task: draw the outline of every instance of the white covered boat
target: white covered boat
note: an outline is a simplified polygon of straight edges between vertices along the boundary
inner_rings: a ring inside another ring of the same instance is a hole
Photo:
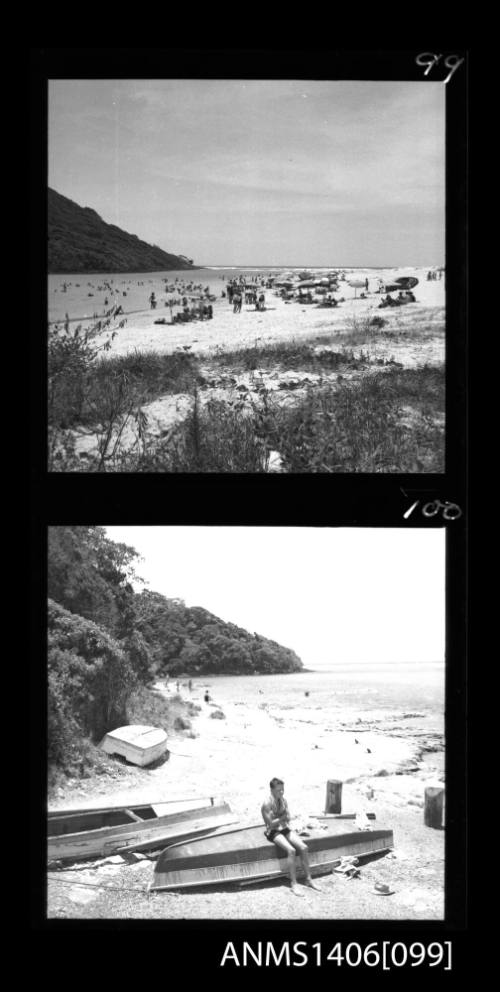
[[[161,729],[150,726],[132,725],[118,728],[106,734],[101,743],[101,748],[111,755],[116,754],[121,756],[131,763],[141,766],[148,765],[164,755],[167,750],[167,734]]]

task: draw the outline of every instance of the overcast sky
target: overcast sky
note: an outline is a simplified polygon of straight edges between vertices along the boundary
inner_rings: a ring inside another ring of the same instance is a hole
[[[182,598],[188,606],[201,606],[225,620],[268,637],[296,651],[306,667],[319,668],[342,662],[423,662],[444,660],[445,632],[445,530],[419,530],[344,528],[106,527],[109,538],[133,546],[144,558],[135,571],[148,581],[146,587],[170,598]]]
[[[166,80],[52,80],[49,84],[49,186],[79,204],[95,209],[102,219],[166,250],[187,255],[200,265],[420,266],[444,264],[444,190],[445,86],[430,82],[202,80]]]

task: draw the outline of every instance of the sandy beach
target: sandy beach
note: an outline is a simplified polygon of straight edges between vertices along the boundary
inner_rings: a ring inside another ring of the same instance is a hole
[[[285,301],[271,290],[265,289],[266,311],[257,311],[254,306],[243,303],[241,313],[235,315],[227,299],[219,296],[226,283],[220,280],[218,297],[213,305],[214,315],[212,320],[185,324],[171,324],[170,307],[162,306],[158,290],[159,304],[156,309],[127,314],[125,309],[126,325],[118,330],[107,356],[128,354],[135,350],[168,353],[187,346],[199,354],[251,346],[258,340],[262,343],[294,339],[301,340],[311,336],[326,337],[334,331],[343,332],[351,329],[353,320],[361,320],[369,316],[381,315],[392,325],[408,330],[423,322],[435,326],[436,331],[444,325],[445,280],[426,280],[427,268],[396,268],[375,271],[366,269],[346,270],[346,281],[340,283],[335,298],[345,300],[333,309],[318,309],[315,304],[309,305]],[[420,280],[415,290],[416,303],[402,307],[378,312],[382,297],[376,290],[379,277],[388,282],[401,276],[413,276]],[[369,280],[369,292],[365,299],[347,283],[353,279],[361,281]],[[418,362],[423,365],[430,356],[423,352]],[[443,361],[444,352],[436,353],[435,361]],[[168,322],[163,325],[154,322],[163,318]],[[182,307],[173,307],[173,313],[180,311]],[[115,330],[119,323],[118,318],[113,324]],[[408,356],[410,364],[417,360]]]
[[[424,786],[444,777],[443,738],[425,712],[345,711],[335,726],[306,707],[282,710],[257,689],[242,700],[234,678],[217,690],[217,680],[210,680],[211,704],[203,701],[206,681],[196,682],[192,692],[181,686],[179,696],[201,707],[192,722],[192,736],[182,731],[171,737],[169,761],[151,770],[117,764],[115,773],[94,779],[70,782],[50,799],[51,809],[82,808],[99,804],[105,797],[108,804],[156,802],[177,800],[222,798],[229,802],[241,825],[260,824],[260,806],[265,797],[270,775],[282,775],[296,830],[318,827],[313,817],[324,812],[326,782],[332,778],[343,780],[342,812],[375,812],[377,825],[394,831],[394,850],[378,860],[362,863],[359,878],[349,880],[336,873],[321,877],[321,894],[304,889],[304,899],[294,898],[285,879],[269,884],[194,892],[147,894],[154,866],[149,858],[131,855],[48,872],[48,916],[65,918],[264,919],[326,919],[443,920],[444,906],[444,832],[423,826]],[[394,892],[390,897],[378,897],[373,890],[376,882],[387,883]],[[172,697],[176,689],[158,686],[158,690]],[[212,717],[216,710],[225,714],[220,720]]]
[[[109,343],[101,358],[102,362],[126,356],[156,354],[189,353],[197,358],[200,382],[196,399],[202,409],[213,400],[228,402],[237,400],[240,390],[258,404],[262,389],[279,405],[294,403],[304,397],[311,386],[328,385],[337,388],[338,370],[318,360],[318,370],[306,369],[300,360],[285,369],[278,359],[261,359],[249,372],[233,353],[241,349],[256,348],[261,354],[276,344],[295,343],[311,347],[315,355],[330,351],[346,356],[341,381],[357,382],[383,368],[415,370],[424,367],[442,367],[445,359],[445,279],[427,280],[427,269],[402,268],[389,270],[348,270],[335,295],[340,302],[336,308],[319,307],[320,296],[311,304],[284,300],[277,290],[265,289],[265,311],[243,302],[241,313],[236,313],[221,293],[227,283],[211,272],[211,288],[215,297],[212,320],[171,323],[172,315],[183,308],[165,306],[165,292],[150,279],[140,298],[149,292],[149,281],[156,288],[159,306],[154,310],[126,313],[114,319],[97,341]],[[176,388],[142,400],[141,406],[150,439],[161,443],[172,427],[184,420],[193,408],[193,392]],[[378,291],[378,279],[386,281],[413,275],[418,281],[415,291],[416,302],[399,307],[379,309],[383,297]],[[73,437],[77,458],[82,459],[82,468],[98,455],[100,435],[98,430],[83,426],[74,428]],[[134,450],[142,444],[136,417],[129,415],[113,429],[122,450]],[[350,286],[348,282],[368,280],[369,290],[364,299],[360,289]],[[379,327],[369,326],[374,317],[384,322]],[[444,417],[437,417],[436,427],[444,429]],[[279,461],[269,469],[279,471]]]

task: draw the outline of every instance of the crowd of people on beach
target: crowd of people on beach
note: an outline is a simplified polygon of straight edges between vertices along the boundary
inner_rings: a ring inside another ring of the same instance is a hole
[[[412,302],[416,302],[416,298],[411,290],[400,290],[397,298],[394,298],[388,293],[383,301],[379,304],[379,308],[392,307],[400,306]]]
[[[341,282],[346,283],[346,272],[338,270],[316,274],[308,270],[300,272],[259,274],[219,275],[225,287],[221,289],[220,298],[228,301],[234,315],[242,313],[243,304],[257,312],[267,311],[265,289],[269,290],[286,303],[313,306],[323,309],[336,308],[347,301],[339,292],[345,289]],[[163,276],[164,290],[160,293],[153,288],[148,296],[149,310],[166,309],[170,311],[170,317],[160,316],[154,320],[155,324],[169,325],[212,320],[214,316],[214,304],[217,298],[211,287],[189,278]],[[81,317],[65,317],[65,326],[77,319],[110,320],[121,317],[118,327],[124,327],[127,314],[144,312],[140,309],[124,311],[130,285],[145,286],[154,280],[121,280],[120,286],[111,278],[97,283],[87,282],[88,296],[104,293],[103,312]],[[384,297],[379,304],[379,308],[400,306],[417,301],[410,289],[401,288],[396,298],[391,295],[390,285],[378,274],[348,283],[354,290],[354,299],[362,300],[374,293]],[[444,267],[427,270],[426,280],[441,280],[444,274]],[[85,285],[65,280],[54,292],[67,293],[71,286],[79,288]],[[394,279],[404,287],[406,279]]]
[[[225,290],[220,293],[223,298],[227,296],[229,304],[233,306],[233,313],[240,313],[242,308],[243,298],[246,305],[254,305],[256,311],[262,311],[266,309],[265,304],[265,296],[264,292],[259,292],[259,287],[262,289],[266,285],[265,280],[256,276],[251,276],[248,283],[246,277],[242,275],[237,278],[230,279]]]

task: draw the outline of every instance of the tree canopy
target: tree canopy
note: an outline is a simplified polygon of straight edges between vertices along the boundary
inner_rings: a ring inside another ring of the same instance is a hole
[[[48,528],[48,699],[49,765],[74,766],[75,757],[85,751],[85,741],[97,743],[106,732],[128,722],[127,705],[136,689],[151,683],[152,679],[168,675],[282,673],[302,670],[302,664],[295,652],[269,639],[222,620],[201,607],[188,608],[181,599],[169,599],[156,592],[133,590],[137,580],[135,568],[139,556],[133,548],[110,540],[101,526],[62,526]]]

